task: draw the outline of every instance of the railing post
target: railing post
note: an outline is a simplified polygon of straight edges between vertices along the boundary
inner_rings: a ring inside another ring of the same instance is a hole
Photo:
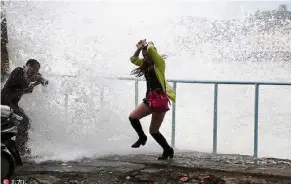
[[[215,83],[214,88],[214,109],[213,124],[213,154],[216,154],[217,152],[217,104],[218,98],[217,100],[218,92],[218,85],[219,84]]]
[[[65,103],[64,101],[65,111],[65,116],[67,119],[68,122],[68,107],[69,109],[68,104],[68,93],[65,93],[65,101],[64,99]]]
[[[100,101],[101,109],[103,109],[104,105],[104,86],[100,86]]]
[[[135,79],[135,108],[137,108],[138,104],[138,92],[139,94],[138,85],[138,79]]]
[[[259,84],[255,84],[255,99],[254,116],[254,158],[257,158],[258,156],[258,111],[259,103],[258,105],[259,101]]]
[[[176,99],[175,103],[172,103],[172,128],[171,135],[172,133],[171,138],[171,144],[174,149],[175,147],[175,119],[176,111],[175,113],[177,99],[176,86],[176,82],[173,82],[173,88],[176,95]]]

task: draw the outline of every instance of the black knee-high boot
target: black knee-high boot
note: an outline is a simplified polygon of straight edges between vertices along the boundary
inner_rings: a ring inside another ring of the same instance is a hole
[[[147,138],[147,137],[144,132],[141,125],[140,121],[137,119],[129,118],[130,121],[132,126],[135,130],[137,133],[139,137],[139,138],[132,146],[132,148],[139,148],[141,144],[142,145],[144,146],[146,144]]]
[[[166,140],[163,135],[159,132],[155,133],[151,133],[152,136],[156,141],[163,149],[164,150],[162,156],[157,158],[160,160],[163,160],[169,158],[167,157],[172,158],[173,158],[174,152],[173,148],[171,148]]]

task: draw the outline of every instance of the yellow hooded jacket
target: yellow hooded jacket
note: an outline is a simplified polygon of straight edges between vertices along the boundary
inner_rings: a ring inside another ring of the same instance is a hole
[[[149,45],[147,49],[154,62],[154,70],[159,81],[163,89],[163,91],[166,91],[167,95],[168,95],[171,101],[175,103],[175,101],[176,97],[175,92],[170,84],[167,83],[165,77],[165,60],[159,55],[153,45],[150,46]],[[132,63],[138,66],[141,66],[144,60],[138,57],[132,56],[130,59]],[[166,85],[166,90],[165,89],[165,83]]]

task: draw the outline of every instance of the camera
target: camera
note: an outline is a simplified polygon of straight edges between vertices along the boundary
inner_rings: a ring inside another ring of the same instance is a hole
[[[43,86],[47,86],[48,84],[48,80],[43,78],[44,77],[40,76],[39,81]]]
[[[44,86],[47,86],[48,84],[48,80],[42,77],[43,76],[39,73],[35,73],[35,74],[31,76],[30,80],[33,81],[39,82],[40,83]]]

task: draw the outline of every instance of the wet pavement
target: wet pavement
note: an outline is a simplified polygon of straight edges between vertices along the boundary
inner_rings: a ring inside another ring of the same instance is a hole
[[[23,167],[17,169],[12,179],[22,181],[28,184],[38,184],[43,183],[50,184],[54,183],[58,184],[65,183],[86,183],[90,184],[97,183],[160,183],[201,183],[204,179],[204,183],[250,183],[254,184],[275,183],[291,184],[291,160],[287,160],[267,158],[255,160],[250,156],[232,155],[214,155],[202,153],[192,152],[190,153],[180,153],[176,154],[173,160],[161,161],[156,159],[158,155],[154,154],[124,155],[126,156],[115,155],[98,158],[86,158],[75,161],[65,162],[49,161],[38,163],[28,160],[26,160]],[[212,181],[205,182],[207,179]]]

